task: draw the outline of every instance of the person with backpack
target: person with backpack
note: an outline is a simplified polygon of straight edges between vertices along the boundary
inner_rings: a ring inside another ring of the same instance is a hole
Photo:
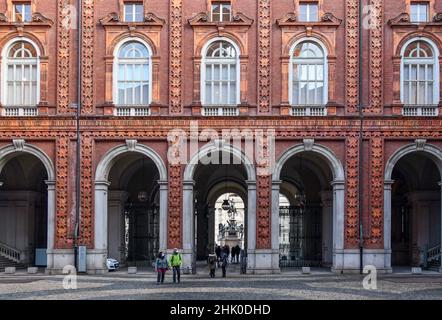
[[[173,271],[173,283],[176,283],[177,279],[178,281],[178,285],[180,282],[180,270],[182,263],[182,259],[180,253],[179,253],[177,248],[175,248],[172,255],[171,256],[169,262],[169,264]]]
[[[165,275],[168,269],[168,262],[165,254],[161,251],[160,251],[157,257],[155,264],[155,269],[157,273],[157,283],[158,285],[164,283]]]

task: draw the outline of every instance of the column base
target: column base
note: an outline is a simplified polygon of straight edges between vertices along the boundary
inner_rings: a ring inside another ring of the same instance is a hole
[[[442,273],[442,267],[440,267],[438,271],[440,273]]]
[[[248,250],[247,255],[247,273],[252,274],[280,274],[281,270],[279,266],[279,250],[266,249],[268,250]]]
[[[347,249],[345,250],[334,251],[333,256],[333,265],[331,269],[333,273],[360,273],[360,253],[359,249]],[[363,249],[363,267],[372,266],[376,268],[377,273],[392,273],[391,265],[389,262],[391,258],[391,251],[382,249]]]
[[[75,262],[74,249],[47,249],[47,268],[45,269],[45,273],[51,275],[63,274],[63,269],[68,266],[74,266]]]
[[[87,263],[86,267],[88,275],[89,274],[103,274],[108,272],[107,265],[107,257],[108,253],[107,250],[99,249],[88,249],[87,252]]]

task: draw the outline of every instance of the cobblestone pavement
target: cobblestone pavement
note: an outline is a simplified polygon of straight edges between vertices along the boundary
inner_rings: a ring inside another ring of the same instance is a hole
[[[435,273],[426,273],[422,275],[401,274],[379,275],[377,284],[378,290],[365,290],[362,285],[363,275],[337,275],[326,272],[314,272],[309,275],[303,275],[299,272],[284,273],[280,275],[262,276],[230,274],[226,279],[219,278],[219,271],[216,279],[210,279],[203,273],[196,275],[183,275],[181,284],[174,285],[169,271],[164,285],[157,285],[155,274],[151,272],[141,272],[135,275],[129,275],[124,270],[99,276],[85,275],[78,276],[77,290],[64,290],[63,285],[63,276],[48,276],[43,274],[29,275],[19,272],[14,275],[0,274],[0,300],[20,299],[77,300],[92,299],[145,300],[173,300],[177,299],[184,300],[204,299],[214,300],[231,299],[244,300],[289,300],[318,299],[322,300],[341,299],[361,300],[370,299],[418,300],[423,299],[442,300],[442,275]]]

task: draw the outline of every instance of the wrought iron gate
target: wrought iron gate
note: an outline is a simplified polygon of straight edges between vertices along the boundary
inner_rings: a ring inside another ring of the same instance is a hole
[[[322,211],[320,207],[302,207],[297,206],[293,207],[280,207],[279,213],[280,259],[279,258],[281,268],[303,267],[307,266],[312,267],[320,267],[322,263]]]

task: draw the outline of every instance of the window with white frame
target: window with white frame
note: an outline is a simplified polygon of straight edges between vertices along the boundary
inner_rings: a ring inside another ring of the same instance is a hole
[[[402,100],[405,105],[417,105],[421,106],[430,105],[435,105],[439,103],[438,92],[439,80],[438,76],[439,72],[438,67],[438,59],[431,45],[427,41],[415,40],[406,47],[403,54],[402,75]]]
[[[31,22],[32,20],[31,3],[29,2],[18,2],[13,4],[13,21],[16,22]]]
[[[7,53],[5,59],[4,97],[3,102],[7,107],[17,107],[36,106],[39,102],[39,75],[38,56],[36,48],[31,43],[24,41],[16,41],[7,49]]]
[[[131,3],[129,2],[124,4],[124,12],[125,22],[143,22],[144,18],[144,5],[141,3],[135,3],[137,2]]]
[[[221,106],[234,105],[238,105],[239,91],[239,54],[234,45],[227,41],[219,40],[210,44],[205,51],[203,59],[202,78],[202,101],[203,105]]]
[[[299,21],[302,22],[317,22],[319,18],[319,12],[318,3],[316,2],[306,2],[302,3],[302,1],[299,5]]]
[[[429,7],[428,3],[422,2],[412,2],[410,5],[410,18],[412,23],[421,23],[428,22],[429,20]]]
[[[151,77],[150,58],[151,58],[150,51],[146,45],[137,41],[130,41],[123,44],[118,53],[116,64],[116,105],[121,106],[146,106],[150,104],[151,100],[151,85],[150,81]]]
[[[212,21],[217,22],[227,22],[231,20],[231,6],[230,2],[213,2],[211,7],[211,11]]]
[[[291,59],[290,82],[290,101],[293,106],[324,106],[327,102],[327,75],[326,56],[323,49],[316,42],[310,41],[303,41],[295,46],[292,51]]]

